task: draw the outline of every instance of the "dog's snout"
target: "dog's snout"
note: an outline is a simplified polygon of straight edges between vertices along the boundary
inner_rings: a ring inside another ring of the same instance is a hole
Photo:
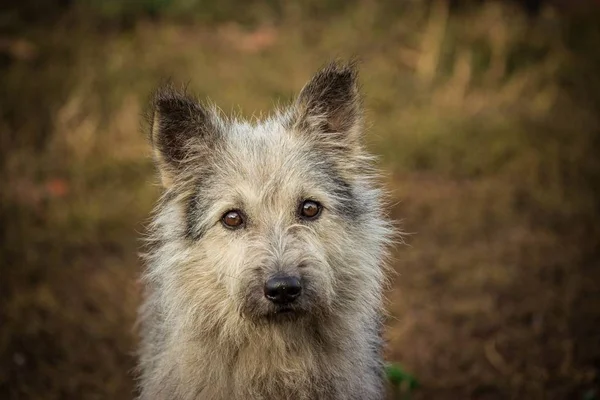
[[[264,293],[266,298],[272,302],[279,305],[283,305],[291,303],[300,296],[302,289],[301,283],[299,278],[294,276],[276,276],[267,280],[264,287]]]

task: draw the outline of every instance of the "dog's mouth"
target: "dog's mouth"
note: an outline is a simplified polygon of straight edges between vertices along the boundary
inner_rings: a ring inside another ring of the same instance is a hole
[[[285,306],[278,306],[266,315],[268,320],[276,321],[295,320],[305,313],[299,308],[292,306],[287,305]]]

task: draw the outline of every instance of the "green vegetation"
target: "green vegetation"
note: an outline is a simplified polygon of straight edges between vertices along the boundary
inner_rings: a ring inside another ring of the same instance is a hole
[[[394,395],[399,398],[402,396],[405,399],[410,399],[410,396],[415,389],[418,388],[418,381],[411,375],[404,371],[404,369],[398,364],[388,364],[385,368],[387,378],[393,387]]]
[[[300,5],[279,1],[223,2],[181,0],[107,1],[79,0],[69,7],[50,6],[42,13],[29,1],[0,18],[9,35],[0,39],[0,255],[3,263],[0,272],[0,398],[131,398],[135,315],[140,294],[136,282],[140,267],[137,257],[143,224],[159,192],[148,147],[140,127],[147,98],[157,83],[168,78],[188,85],[190,92],[212,99],[226,111],[249,116],[289,100],[316,68],[333,57],[359,57],[369,124],[367,139],[388,172],[385,183],[393,195],[392,217],[402,220],[408,246],[398,246],[393,257],[397,274],[389,294],[388,359],[398,361],[420,379],[412,398],[579,398],[598,391],[598,345],[600,202],[600,26],[597,9],[546,10],[531,18],[517,8],[500,2],[449,10],[446,2],[426,2],[308,1]]]

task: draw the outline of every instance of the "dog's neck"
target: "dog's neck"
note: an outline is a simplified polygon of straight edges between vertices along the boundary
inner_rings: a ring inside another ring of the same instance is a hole
[[[325,322],[316,323],[308,318],[280,323],[259,323],[248,321],[237,325],[239,329],[235,333],[223,326],[208,330],[202,330],[203,334],[187,332],[189,341],[172,343],[172,354],[185,357],[176,358],[165,357],[183,368],[172,365],[168,369],[178,369],[177,391],[186,390],[181,394],[181,398],[243,398],[269,398],[274,398],[289,390],[300,390],[304,393],[312,393],[314,398],[330,398],[336,390],[337,383],[333,385],[338,367],[344,369],[355,363],[360,363],[367,350],[357,340],[361,335],[340,337],[338,332],[350,332],[348,326],[338,327],[338,323],[347,323],[333,316]],[[192,394],[193,387],[200,391],[201,395]]]

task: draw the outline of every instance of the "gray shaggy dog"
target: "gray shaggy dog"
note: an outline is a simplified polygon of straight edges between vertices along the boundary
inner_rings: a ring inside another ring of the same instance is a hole
[[[382,207],[381,192],[376,186],[377,174],[362,144],[362,110],[354,64],[332,63],[317,73],[303,89],[295,102],[264,121],[246,122],[222,117],[218,112],[167,86],[155,95],[151,120],[151,139],[164,190],[151,223],[144,281],[147,296],[140,312],[142,342],[140,352],[140,399],[224,400],[239,399],[348,399],[365,400],[385,398],[381,332],[385,253],[392,229]]]

